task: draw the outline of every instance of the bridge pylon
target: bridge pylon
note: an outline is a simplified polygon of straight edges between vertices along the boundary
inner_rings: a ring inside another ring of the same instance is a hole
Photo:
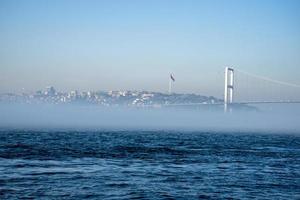
[[[232,104],[233,102],[234,83],[234,69],[232,68],[226,67],[225,70],[225,80],[224,97],[224,112],[226,112],[228,111],[228,105]],[[231,109],[231,108],[229,109],[230,111]]]

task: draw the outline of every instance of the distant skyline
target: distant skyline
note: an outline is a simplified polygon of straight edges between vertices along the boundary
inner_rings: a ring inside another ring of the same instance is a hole
[[[6,92],[35,91],[50,85],[59,90],[67,91],[74,90],[145,90],[163,92],[168,92],[168,81],[170,73],[174,74],[176,81],[173,87],[173,92],[184,93],[198,93],[208,95],[221,96],[223,91],[223,67],[229,66],[249,72],[300,85],[300,1],[294,0],[268,0],[240,1],[236,0],[210,1],[195,1],[154,0],[144,1],[132,0],[122,1],[70,0],[34,1],[0,0],[0,92]]]

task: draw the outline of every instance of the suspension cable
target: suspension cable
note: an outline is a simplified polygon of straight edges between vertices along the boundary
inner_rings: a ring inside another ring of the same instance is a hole
[[[240,70],[235,69],[235,71],[237,71],[250,76],[260,79],[267,81],[268,81],[279,84],[288,86],[293,87],[295,87],[300,88],[300,85],[286,82],[272,79],[267,77],[257,75],[253,74]]]

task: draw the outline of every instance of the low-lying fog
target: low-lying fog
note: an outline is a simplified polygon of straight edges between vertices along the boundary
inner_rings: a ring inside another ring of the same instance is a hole
[[[88,106],[78,105],[40,105],[0,104],[0,128],[22,128],[33,129],[37,128],[56,129],[84,129],[88,130],[97,129],[114,129],[118,130],[135,129],[154,130],[158,129],[167,130],[188,130],[211,131],[249,131],[253,132],[258,131],[285,132],[289,132],[300,133],[300,104],[280,105],[282,104],[268,105],[260,105],[258,111],[235,111],[226,114],[220,109],[216,111],[196,109],[168,108],[135,108],[113,107]]]

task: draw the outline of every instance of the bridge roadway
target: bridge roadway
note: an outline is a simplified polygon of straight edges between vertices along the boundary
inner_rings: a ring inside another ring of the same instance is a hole
[[[300,101],[289,101],[283,100],[285,101],[256,101],[240,102],[236,102],[232,103],[232,105],[247,104],[300,104]],[[206,102],[202,103],[191,103],[175,104],[164,104],[159,106],[189,106],[206,105],[224,105],[224,103],[223,102],[215,103],[209,103]]]
[[[236,102],[233,104],[299,104],[300,102],[300,101],[288,101],[284,100],[282,101],[257,101],[241,102]]]

